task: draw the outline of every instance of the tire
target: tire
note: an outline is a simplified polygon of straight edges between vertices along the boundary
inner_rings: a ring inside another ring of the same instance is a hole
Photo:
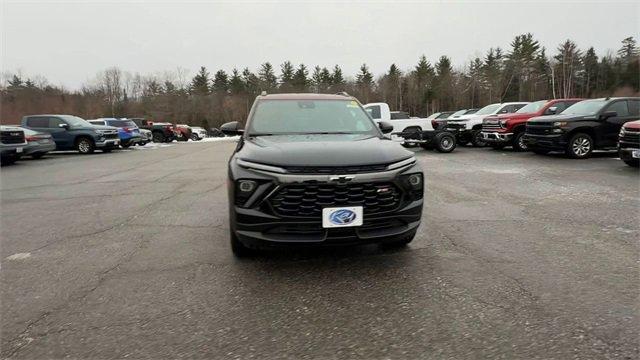
[[[200,140],[200,139],[197,134],[195,134],[195,133],[191,135],[191,139],[192,141],[196,141]]]
[[[519,152],[529,151],[529,148],[525,142],[524,144],[524,134],[526,134],[522,131],[517,133],[516,133],[513,139],[512,140],[512,146],[514,151]]]
[[[8,156],[6,157],[2,157],[0,160],[0,165],[2,166],[11,165],[15,163],[19,158],[16,156]]]
[[[623,160],[627,165],[633,167],[637,168],[640,167],[640,160],[638,159],[630,159],[626,160]]]
[[[496,150],[500,150],[504,149],[505,145],[503,144],[494,144],[490,145],[492,149]]]
[[[90,154],[94,152],[95,150],[95,143],[90,139],[86,137],[81,137],[76,140],[76,148],[80,154]]]
[[[549,152],[549,150],[537,149],[532,149],[532,152],[539,155],[547,155]]]
[[[387,249],[400,248],[407,246],[408,244],[412,242],[416,234],[417,230],[415,230],[410,232],[410,233],[398,240],[397,240],[390,242],[381,243],[382,247]]]
[[[591,154],[593,150],[594,145],[592,137],[585,133],[575,133],[570,139],[565,150],[565,154],[571,158],[577,159],[581,159],[588,158]]]
[[[130,147],[132,145],[131,143],[127,143],[125,144],[121,144],[122,148],[126,149]]]
[[[478,130],[472,130],[472,135],[471,142],[474,147],[483,147],[487,145],[487,144],[482,138],[481,129],[476,129]]]
[[[255,254],[254,250],[247,247],[244,244],[243,245],[232,230],[230,233],[230,242],[232,251],[234,255],[235,256],[239,258],[248,257]]]
[[[34,159],[40,159],[47,153],[41,152],[37,152],[39,153],[35,153],[31,154],[31,157]]]
[[[152,134],[152,136],[153,142],[160,143],[165,142],[165,136],[162,132],[158,131],[154,131]]]
[[[178,141],[180,141],[184,142],[188,141],[188,140],[187,136],[183,133],[181,133],[180,138],[179,136]]]
[[[456,147],[456,141],[455,136],[449,133],[443,132],[445,133],[440,133],[435,136],[434,139],[435,148],[438,152],[443,153],[449,153],[453,151]]]

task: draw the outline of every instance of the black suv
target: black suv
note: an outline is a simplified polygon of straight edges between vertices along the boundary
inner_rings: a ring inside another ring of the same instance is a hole
[[[638,118],[640,107],[640,98],[634,97],[628,98],[604,98],[581,101],[569,107],[557,115],[530,118],[527,122],[524,141],[533,152],[540,154],[545,154],[551,151],[563,151],[571,158],[588,158],[594,149],[611,150],[616,149],[619,132],[624,123]]]
[[[379,242],[397,246],[408,244],[414,237],[421,220],[423,197],[423,174],[411,152],[382,135],[392,130],[392,125],[382,122],[377,126],[356,99],[346,95],[300,94],[276,94],[258,96],[252,107],[244,130],[235,122],[224,124],[221,129],[228,135],[243,134],[228,164],[231,243],[233,252],[238,256],[249,254],[254,249],[285,245],[342,245]]]

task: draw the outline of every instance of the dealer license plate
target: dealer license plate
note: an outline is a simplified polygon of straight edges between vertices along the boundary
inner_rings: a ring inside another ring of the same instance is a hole
[[[351,227],[360,226],[363,224],[363,206],[357,206],[355,207],[340,207],[324,208],[322,211],[322,224],[323,228]]]

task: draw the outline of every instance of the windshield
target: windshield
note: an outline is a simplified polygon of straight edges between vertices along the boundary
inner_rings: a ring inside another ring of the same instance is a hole
[[[495,113],[499,108],[501,104],[490,104],[492,105],[488,105],[482,108],[478,111],[475,113],[478,115],[486,115]]]
[[[453,117],[460,116],[465,114],[467,110],[465,108],[464,110],[460,110],[452,114],[451,117]]]
[[[561,114],[584,115],[593,115],[597,113],[607,102],[606,100],[585,100],[587,101],[582,101],[575,104],[571,106],[564,110]]]
[[[543,100],[539,101],[528,104],[516,111],[516,113],[535,113],[537,112],[545,106],[548,102],[547,100]]]
[[[470,109],[465,112],[464,115],[473,114],[477,112],[478,111],[477,107],[476,109]]]
[[[248,131],[249,135],[310,134],[323,133],[367,133],[373,135],[378,135],[375,124],[356,101],[346,100],[260,100],[251,119]]]
[[[87,122],[87,121],[79,117],[75,116],[67,115],[62,115],[64,116],[60,116],[65,122],[71,126],[86,126],[91,124]]]
[[[130,127],[134,128],[138,126],[132,121],[130,120],[112,120],[107,123],[111,126],[117,127],[119,128]]]
[[[435,118],[438,119],[443,119],[447,118],[451,115],[453,114],[450,112],[444,112],[442,113]]]
[[[437,112],[438,113],[434,113],[427,117],[426,119],[434,119],[436,118],[441,114]]]

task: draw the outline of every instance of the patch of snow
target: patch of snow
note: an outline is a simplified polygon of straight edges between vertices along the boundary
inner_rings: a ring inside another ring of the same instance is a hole
[[[17,253],[7,257],[6,260],[21,260],[29,258],[32,255],[29,253]]]

